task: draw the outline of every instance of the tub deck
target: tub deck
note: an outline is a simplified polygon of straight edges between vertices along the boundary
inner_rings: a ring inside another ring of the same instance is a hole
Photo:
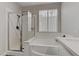
[[[57,39],[63,46],[64,44],[64,48],[65,47],[75,56],[79,56],[79,38],[64,38],[58,37]]]

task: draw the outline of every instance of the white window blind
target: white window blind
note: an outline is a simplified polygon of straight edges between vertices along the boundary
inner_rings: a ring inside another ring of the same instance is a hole
[[[46,32],[47,32],[47,25],[46,27],[47,23],[47,10],[43,10],[45,11],[39,11],[39,31],[43,32],[41,31]]]
[[[54,9],[50,10],[45,10],[39,11],[39,32],[57,32],[57,9]]]

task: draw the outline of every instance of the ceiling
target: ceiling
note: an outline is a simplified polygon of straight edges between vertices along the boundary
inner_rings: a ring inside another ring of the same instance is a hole
[[[44,4],[51,3],[53,2],[17,2],[19,5],[25,7],[26,6],[37,5]]]

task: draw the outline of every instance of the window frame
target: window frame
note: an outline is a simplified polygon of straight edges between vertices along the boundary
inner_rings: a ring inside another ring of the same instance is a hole
[[[51,33],[49,32],[53,33],[57,33],[58,31],[58,9],[56,8],[54,9],[47,9],[47,31],[39,31],[39,26],[40,26],[39,22],[38,23],[38,32],[41,33],[41,32],[44,33]],[[55,32],[54,31],[50,31],[48,30],[49,28],[49,21],[48,17],[49,19],[48,13],[49,15],[48,11],[51,10],[57,10],[57,15],[52,17],[57,17],[56,22],[56,26],[57,28]],[[40,19],[38,17],[38,22],[39,20],[40,22]],[[38,10],[41,11],[45,11],[43,10]],[[39,12],[37,13],[39,14]],[[39,15],[37,16],[39,17]]]

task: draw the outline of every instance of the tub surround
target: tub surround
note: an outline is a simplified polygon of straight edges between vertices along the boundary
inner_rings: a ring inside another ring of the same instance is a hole
[[[64,35],[62,34],[60,35],[59,33],[59,36],[58,36],[55,34],[53,34],[54,36],[51,35],[47,36],[49,35],[45,36],[47,35],[41,35],[43,36],[39,35],[32,38],[27,41],[24,42],[24,55],[29,56],[71,56],[72,54],[67,51],[57,40],[57,37],[60,37],[64,38],[62,36]],[[73,37],[70,35],[66,35],[66,37]],[[57,36],[55,36],[55,35],[56,35]]]
[[[70,56],[71,55],[60,43],[56,41],[56,37],[55,37],[50,38],[49,36],[49,39],[44,37],[42,38],[32,37],[34,38],[29,39],[29,40],[24,42],[24,48],[25,46],[24,51],[24,55],[29,55],[27,56],[31,55],[29,56],[35,56],[33,55],[38,56],[47,56],[45,55],[49,56],[51,55],[54,56],[64,56],[62,55],[66,56]]]
[[[65,38],[59,37],[56,38],[57,40],[58,41],[66,48],[75,56],[79,56],[79,38],[67,37]]]
[[[28,56],[26,55],[30,56],[28,55],[33,55],[37,56],[35,55],[39,56],[43,56],[47,55],[51,56],[49,55],[56,56],[70,56],[71,55],[60,43],[56,41],[57,37],[62,37],[62,39],[64,34],[65,36],[66,37],[71,38],[72,36],[68,34],[62,33],[49,33],[51,34],[45,33],[39,33],[41,34],[37,33],[34,37],[26,41],[24,41],[24,55]]]

